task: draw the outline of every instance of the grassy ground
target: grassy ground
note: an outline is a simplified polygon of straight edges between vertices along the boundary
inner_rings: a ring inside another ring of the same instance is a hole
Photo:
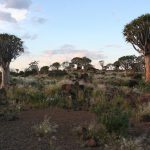
[[[71,102],[70,93],[63,95],[62,92],[62,85],[67,84],[74,84],[68,76],[57,78],[52,78],[45,76],[25,77],[13,77],[12,82],[14,85],[7,90],[7,95],[9,106],[5,108],[2,104],[0,107],[0,117],[7,118],[0,121],[0,150],[57,150],[55,149],[62,150],[98,149],[109,150],[107,149],[118,150],[124,150],[128,149],[133,150],[145,150],[150,144],[150,101],[150,85],[145,83],[140,79],[136,80],[138,84],[130,76],[126,76],[122,73],[107,72],[104,74],[90,74],[87,81],[80,79],[79,84],[84,86],[84,90],[79,90],[76,98],[78,101],[77,111],[73,111],[74,106],[72,106],[77,104]],[[99,143],[99,147],[92,148],[86,145],[97,145],[93,142]],[[18,119],[12,117],[18,113],[19,119]],[[86,130],[86,139],[84,139],[84,134],[83,130]],[[90,106],[87,105],[87,99],[90,103]],[[74,78],[73,73],[70,78]],[[57,125],[56,132],[55,129],[55,125]],[[78,136],[76,132],[80,132]],[[11,109],[8,112],[7,108]],[[122,135],[123,132],[127,134]],[[115,131],[115,137],[113,136]],[[7,121],[12,120],[14,121]]]

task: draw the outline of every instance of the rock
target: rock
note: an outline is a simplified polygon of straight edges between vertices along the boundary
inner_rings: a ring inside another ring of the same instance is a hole
[[[85,146],[90,147],[96,147],[97,145],[96,141],[95,140],[91,138],[92,139],[87,140],[85,144]]]

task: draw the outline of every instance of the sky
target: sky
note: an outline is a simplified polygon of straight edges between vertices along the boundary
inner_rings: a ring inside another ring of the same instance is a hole
[[[114,62],[120,57],[124,55],[139,55],[128,42],[127,44],[125,40],[122,33],[125,25],[134,19],[141,15],[146,13],[150,13],[150,0],[0,0],[0,33],[7,33],[16,35],[24,41],[25,52],[15,60],[11,64],[11,68],[15,69],[17,68],[21,69],[27,68],[29,63],[33,61],[39,61],[39,66],[49,65],[54,62],[59,61],[57,62],[70,61],[74,57],[82,57],[86,56],[92,59],[92,63],[95,67],[99,68],[99,60],[104,60],[105,64]]]

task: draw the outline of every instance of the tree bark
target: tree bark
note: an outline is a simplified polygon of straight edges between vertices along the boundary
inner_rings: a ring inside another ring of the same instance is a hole
[[[150,54],[147,54],[145,57],[145,71],[146,69],[145,74],[145,80],[146,82],[150,82]]]
[[[4,67],[3,65],[1,68],[2,75],[2,79],[1,82],[2,80],[0,88],[6,88],[9,82],[9,65]]]

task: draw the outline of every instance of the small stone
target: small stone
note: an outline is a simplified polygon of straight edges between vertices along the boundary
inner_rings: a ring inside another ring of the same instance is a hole
[[[97,145],[96,141],[95,140],[91,138],[92,139],[87,140],[85,145],[88,147],[96,147]]]

